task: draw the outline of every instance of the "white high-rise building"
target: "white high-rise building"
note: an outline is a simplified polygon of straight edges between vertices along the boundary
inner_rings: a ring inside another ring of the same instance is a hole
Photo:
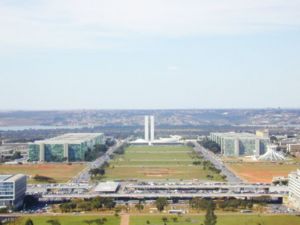
[[[145,141],[149,141],[149,116],[145,116],[145,120],[144,131],[144,137]]]
[[[150,116],[150,140],[151,142],[155,140],[155,129],[154,120],[154,116]]]
[[[295,208],[300,209],[300,170],[298,169],[299,170],[290,173],[288,177],[289,179],[288,183],[289,191],[289,203],[295,207]]]
[[[145,138],[144,136],[145,141],[149,142],[150,145],[155,139],[155,129],[154,120],[154,116],[145,116],[145,121],[144,134]]]

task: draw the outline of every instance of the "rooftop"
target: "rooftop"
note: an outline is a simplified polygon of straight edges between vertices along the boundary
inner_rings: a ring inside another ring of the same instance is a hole
[[[107,181],[109,182],[101,182],[96,186],[95,191],[96,192],[116,192],[120,184],[117,182],[113,182]]]
[[[8,178],[12,176],[13,175],[0,175],[0,182],[7,180]]]
[[[239,133],[233,132],[229,132],[227,133],[213,133],[211,134],[215,135],[225,138],[232,138],[245,139],[250,138],[250,139],[254,138],[261,139],[270,139],[267,137],[263,137],[255,135],[257,134],[247,133]]]
[[[79,144],[83,142],[92,140],[93,139],[103,135],[103,133],[68,133],[63,135],[48,139],[39,141],[35,141],[36,144]]]
[[[13,182],[26,175],[20,174],[16,174],[14,175],[0,175],[0,182]]]

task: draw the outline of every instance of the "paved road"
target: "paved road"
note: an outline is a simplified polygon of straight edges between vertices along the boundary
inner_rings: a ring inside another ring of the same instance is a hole
[[[90,181],[90,177],[89,170],[93,168],[97,168],[100,167],[106,162],[110,160],[110,156],[122,145],[126,142],[124,141],[118,141],[117,144],[109,148],[107,152],[103,155],[95,160],[95,161],[88,163],[87,167],[69,182],[76,183],[87,183]]]
[[[121,194],[117,193],[109,194],[94,194],[88,193],[86,194],[62,194],[64,195],[58,194],[51,194],[43,195],[40,200],[50,200],[52,201],[56,199],[62,199],[85,198],[93,198],[99,196],[106,197],[110,197],[116,199],[156,199],[160,197],[186,199],[198,197],[204,198],[208,197],[215,198],[233,197],[234,198],[247,198],[262,197],[269,196],[273,198],[280,198],[285,197],[288,195],[286,193],[280,194],[275,194],[271,193],[267,194],[253,193],[144,193],[140,194],[134,193],[129,193]]]
[[[221,170],[223,175],[224,174],[227,178],[227,181],[230,183],[236,183],[245,182],[237,176],[228,169],[219,157],[218,157],[212,152],[206,149],[202,146],[196,142],[194,142],[195,146],[195,148],[194,148],[196,152],[201,154],[204,158],[205,159],[213,163],[216,168]]]

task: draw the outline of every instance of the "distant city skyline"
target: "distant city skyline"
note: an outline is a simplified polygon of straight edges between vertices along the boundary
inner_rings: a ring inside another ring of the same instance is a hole
[[[183,109],[234,108],[300,108],[299,98],[300,94],[300,1],[284,0],[263,2],[258,0],[247,1],[229,0],[214,1],[144,0],[112,0],[108,1],[80,0],[43,0],[15,1],[3,0],[0,5],[0,110],[58,110],[81,109]]]

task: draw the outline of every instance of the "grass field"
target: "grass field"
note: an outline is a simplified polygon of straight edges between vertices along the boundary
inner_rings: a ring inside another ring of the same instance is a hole
[[[272,182],[272,178],[275,176],[286,176],[292,171],[293,171],[300,167],[294,164],[283,164],[267,162],[244,162],[242,163],[227,163],[227,166],[235,173],[240,177],[245,180],[249,182]]]
[[[57,164],[52,164],[48,163],[46,164],[34,164],[12,165],[0,165],[0,174],[13,174],[20,173],[25,174],[30,176],[39,175],[50,177],[54,179],[56,183],[67,182],[71,178],[84,169],[85,165],[86,164],[74,164],[70,165],[61,163]],[[32,178],[29,178],[29,183],[36,183]],[[37,183],[41,183],[42,182],[37,182]]]
[[[74,216],[36,216],[30,217],[35,225],[47,225],[52,224],[46,221],[53,220],[58,220],[61,224],[62,225],[89,225],[88,221],[91,224],[98,224],[92,221],[94,221],[98,219],[102,219],[105,218],[108,220],[102,224],[109,225],[120,225],[120,220],[118,217],[112,216],[76,216],[72,215]],[[11,223],[11,225],[24,225],[26,220],[29,219],[25,217],[15,222],[17,223]],[[100,224],[102,223],[97,223]]]
[[[201,159],[197,159],[191,147],[183,146],[130,146],[125,151],[124,155],[117,156],[114,160],[110,162],[110,166],[106,170],[105,180],[118,179],[183,179],[187,180],[192,179],[199,179],[208,180],[207,175],[212,175],[214,180],[222,180],[221,176],[208,170],[203,170],[201,166],[197,166],[193,165],[193,162]]]
[[[218,219],[217,225],[260,225],[258,224],[265,225],[300,225],[300,217],[293,216],[277,215],[268,216],[250,215],[219,215],[217,221]],[[195,224],[199,225],[204,223],[204,216],[186,216],[178,217],[178,222],[173,222],[172,218],[177,216],[168,216],[168,220],[167,225],[191,225]],[[146,225],[148,219],[152,225],[163,225],[162,216],[130,216],[130,225]]]

